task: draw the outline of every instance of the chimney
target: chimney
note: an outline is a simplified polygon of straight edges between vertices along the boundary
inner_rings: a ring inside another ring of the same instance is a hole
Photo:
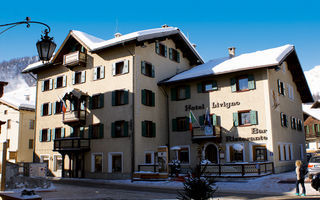
[[[192,44],[192,45],[195,49],[197,46],[196,44]]]
[[[114,34],[115,38],[117,38],[121,36],[122,36],[122,34],[118,32]]]
[[[170,27],[166,24],[165,24],[160,27],[164,28],[166,28]]]
[[[235,47],[230,47],[228,48],[229,56],[231,58],[235,56]]]

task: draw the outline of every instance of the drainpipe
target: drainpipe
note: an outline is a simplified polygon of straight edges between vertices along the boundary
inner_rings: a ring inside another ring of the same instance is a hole
[[[165,96],[166,98],[166,107],[167,123],[167,138],[168,154],[168,161],[170,161],[170,130],[169,121],[170,123],[169,116],[169,98],[168,94],[165,89],[160,86],[161,90]]]

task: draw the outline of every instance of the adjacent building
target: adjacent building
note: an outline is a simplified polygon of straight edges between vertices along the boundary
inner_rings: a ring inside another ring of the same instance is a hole
[[[320,102],[316,100],[316,102],[303,105],[304,119],[304,127],[306,138],[306,149],[308,153],[319,153],[320,141]]]

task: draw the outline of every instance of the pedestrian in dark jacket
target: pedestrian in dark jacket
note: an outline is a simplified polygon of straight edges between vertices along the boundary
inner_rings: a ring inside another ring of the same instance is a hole
[[[303,190],[301,196],[306,196],[306,192],[304,182],[305,174],[304,169],[302,165],[302,161],[300,160],[296,160],[295,164],[296,168],[296,173],[297,177],[296,184],[296,191],[295,195],[299,195],[299,184],[301,184],[302,190]]]

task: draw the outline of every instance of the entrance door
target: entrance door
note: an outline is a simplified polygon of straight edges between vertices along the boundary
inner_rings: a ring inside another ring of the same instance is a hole
[[[211,144],[207,146],[205,150],[205,159],[209,160],[212,163],[218,163],[217,151],[217,147],[215,145]]]

